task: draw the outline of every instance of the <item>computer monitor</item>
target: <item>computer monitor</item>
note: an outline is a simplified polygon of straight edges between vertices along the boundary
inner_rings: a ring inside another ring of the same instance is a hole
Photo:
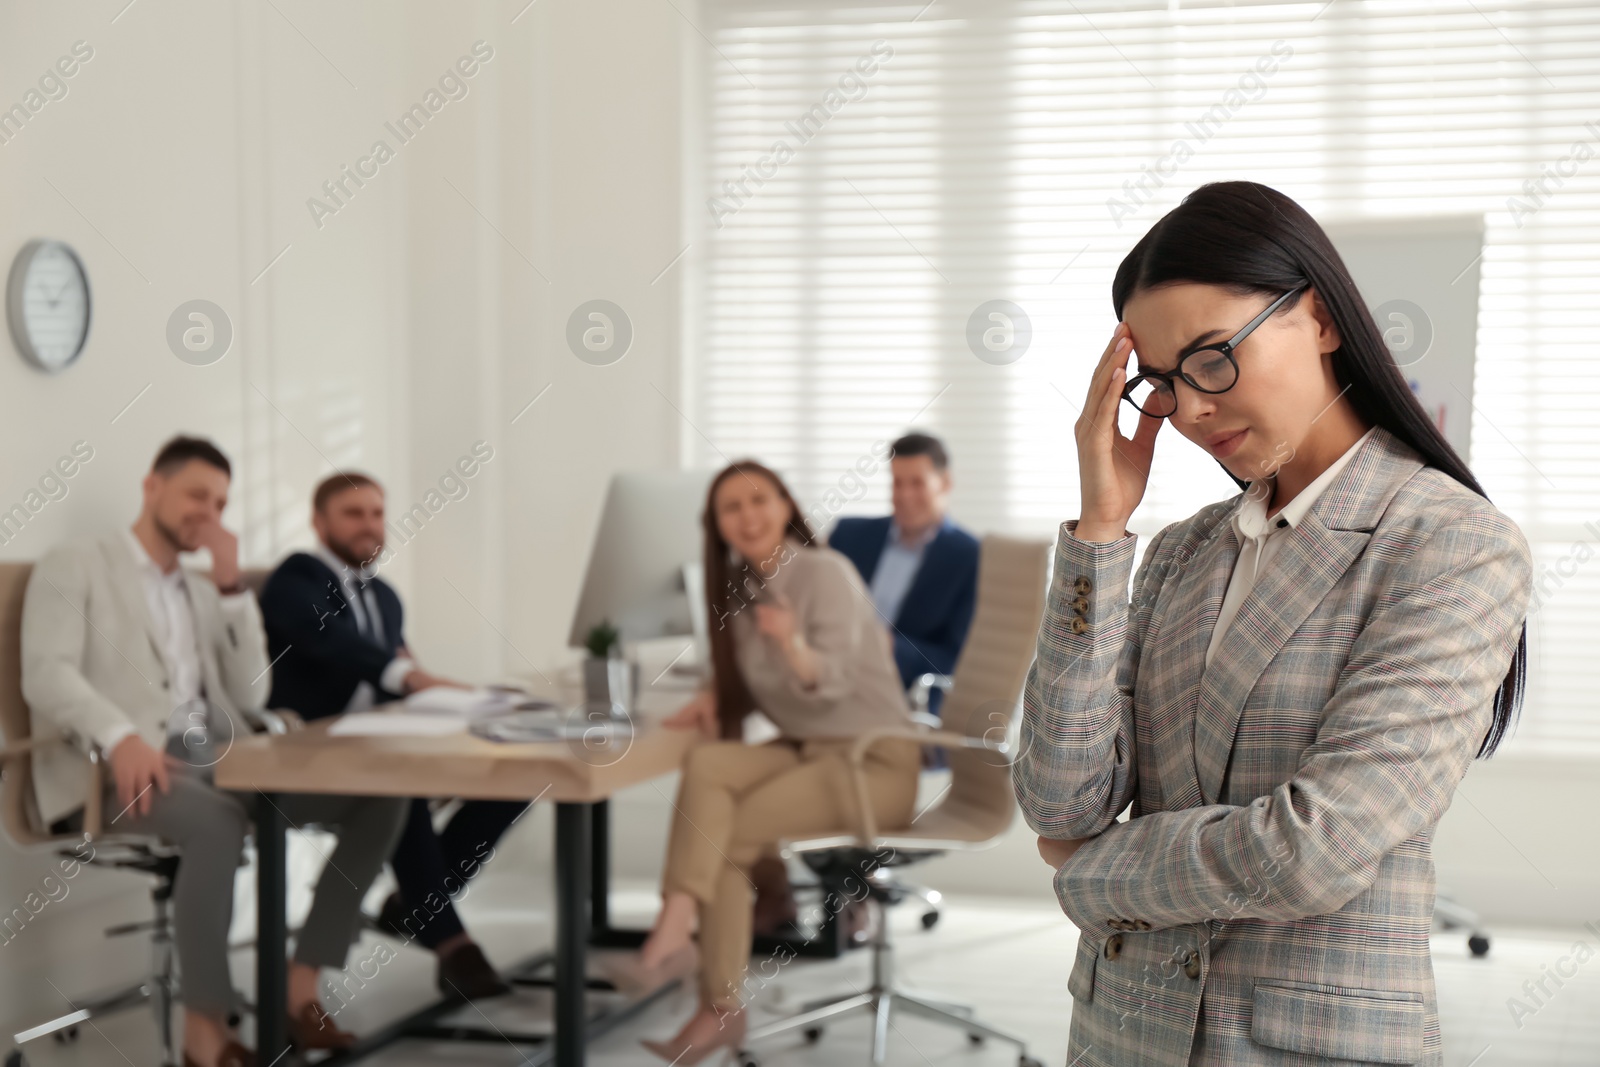
[[[703,539],[700,517],[713,471],[625,472],[612,476],[568,640],[571,647],[580,647],[593,626],[607,620],[618,628],[624,641],[631,642],[678,636],[694,636],[696,643],[695,663],[704,664],[708,654],[702,580]]]

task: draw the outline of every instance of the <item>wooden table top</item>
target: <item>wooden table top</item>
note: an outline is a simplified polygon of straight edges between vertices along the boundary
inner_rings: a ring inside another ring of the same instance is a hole
[[[330,719],[284,735],[254,735],[236,740],[214,771],[218,787],[244,791],[489,799],[541,799],[586,803],[607,799],[619,790],[677,770],[700,736],[697,732],[660,727],[661,712],[636,714],[633,733],[609,742],[576,740],[541,743],[500,743],[466,734],[424,737],[329,736]]]

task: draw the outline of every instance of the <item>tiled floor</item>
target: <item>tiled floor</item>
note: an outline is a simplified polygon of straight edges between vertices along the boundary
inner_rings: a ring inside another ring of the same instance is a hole
[[[1492,1067],[1511,1064],[1556,1067],[1600,1066],[1600,958],[1561,963],[1581,937],[1598,950],[1597,939],[1583,931],[1497,930],[1490,958],[1471,960],[1462,935],[1440,934],[1435,937],[1435,962],[1446,1043],[1445,1067]],[[1065,988],[1076,932],[1049,904],[947,899],[943,919],[931,933],[921,930],[913,913],[895,919],[900,974],[908,985],[974,1005],[982,1018],[1028,1037],[1032,1054],[1053,1067],[1064,1064],[1070,1001]],[[524,886],[489,874],[464,903],[469,922],[497,964],[508,966],[547,943],[543,902],[528,902]],[[362,1032],[430,1001],[432,960],[409,948],[383,967],[372,982],[350,996],[339,1022]],[[155,1064],[153,1030],[146,1016],[138,1013],[86,1028],[75,1045],[32,1049],[29,1062],[37,1067]],[[867,983],[869,958],[859,951],[838,962],[789,962],[757,997],[755,1023],[787,1014],[807,999]],[[907,1067],[952,1064],[992,1067],[1015,1063],[1015,1054],[1002,1044],[972,1048],[962,1034],[907,1016],[893,1021],[890,1063]],[[870,1022],[863,1016],[830,1026],[820,1043],[806,1047],[798,1038],[780,1040],[759,1049],[763,1065],[802,1067],[868,1062]],[[649,1064],[655,1062],[637,1043],[641,1037],[668,1036],[693,1005],[687,991],[666,996],[637,1020],[593,1045],[588,1061],[596,1067]],[[412,1043],[400,1044],[366,1062],[394,1067],[445,1064],[473,1067],[514,1067],[525,1059],[510,1043]],[[462,1009],[454,1018],[488,1027],[537,1029],[545,1007],[541,992],[524,990],[512,997]],[[1576,973],[1538,1007],[1520,987],[1556,966]],[[648,918],[653,898],[643,891],[617,894],[618,920]],[[1522,996],[1535,1013],[1515,1019],[1506,1000]],[[368,957],[378,942],[370,937],[356,953]],[[241,954],[238,977],[247,979],[249,955]]]

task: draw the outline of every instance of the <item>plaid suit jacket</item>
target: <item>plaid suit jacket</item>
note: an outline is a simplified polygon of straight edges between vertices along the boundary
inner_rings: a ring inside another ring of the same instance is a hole
[[[1379,427],[1291,532],[1243,605],[1208,669],[1204,657],[1240,545],[1229,520],[1244,494],[1208,507],[1154,537],[1128,594],[1135,538],[1094,545],[1060,533],[1049,597],[1027,683],[1014,787],[1028,824],[1047,838],[1094,838],[1061,867],[1053,881],[1063,909],[1082,932],[1068,990],[1073,998],[1069,1060],[1073,1067],[1441,1064],[1441,1045],[1429,944],[1435,888],[1431,834],[1485,735],[1528,608],[1532,567],[1526,539],[1506,516]]]

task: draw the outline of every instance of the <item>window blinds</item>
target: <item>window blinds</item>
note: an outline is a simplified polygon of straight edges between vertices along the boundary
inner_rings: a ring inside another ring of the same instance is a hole
[[[1321,219],[1480,213],[1486,216],[1471,463],[1493,500],[1521,524],[1536,552],[1528,708],[1512,750],[1600,754],[1600,559],[1600,169],[1600,7],[1584,3],[992,3],[825,4],[704,0],[696,25],[705,36],[698,287],[687,401],[691,461],[704,466],[751,454],[779,468],[823,528],[836,513],[886,512],[889,492],[881,445],[913,425],[942,435],[955,459],[955,516],[970,528],[1048,536],[1079,509],[1073,427],[1092,366],[1115,324],[1109,293],[1115,265],[1148,227],[1196,185],[1244,177],[1280,188]],[[1132,525],[1144,537],[1237,489],[1216,463],[1169,428],[1161,433],[1151,485]]]

